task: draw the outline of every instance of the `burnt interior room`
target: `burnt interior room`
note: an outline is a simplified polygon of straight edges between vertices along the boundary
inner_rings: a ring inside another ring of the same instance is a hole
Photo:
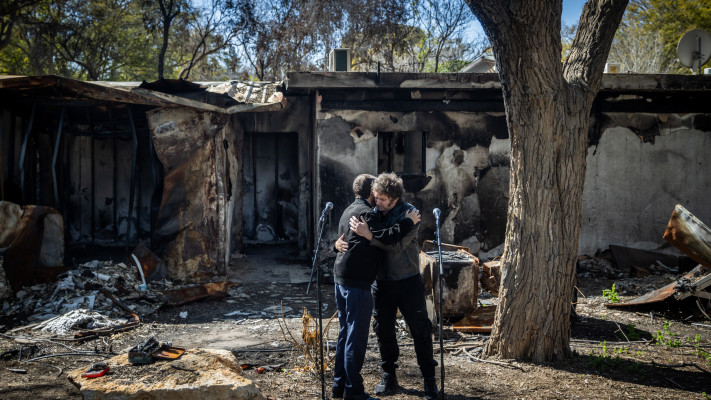
[[[56,86],[26,90],[15,90],[3,88],[0,103],[1,120],[0,129],[0,199],[22,205],[50,206],[63,216],[66,249],[65,261],[75,257],[88,257],[87,251],[94,249],[105,252],[120,248],[131,248],[142,241],[150,243],[152,223],[160,203],[163,168],[155,155],[145,115],[150,106],[83,98]]]

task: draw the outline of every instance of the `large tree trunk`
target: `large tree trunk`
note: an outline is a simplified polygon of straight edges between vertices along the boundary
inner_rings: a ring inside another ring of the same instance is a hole
[[[504,253],[501,260],[502,279],[495,323],[486,352],[488,356],[543,361],[562,358],[570,352],[570,310],[581,221],[589,111],[598,88],[609,47],[628,0],[590,0],[586,5],[571,53],[564,66],[561,62],[561,38],[560,33],[562,4],[560,0],[527,1],[523,0],[466,0],[481,22],[492,44],[502,84],[508,128],[512,146],[510,192]]]

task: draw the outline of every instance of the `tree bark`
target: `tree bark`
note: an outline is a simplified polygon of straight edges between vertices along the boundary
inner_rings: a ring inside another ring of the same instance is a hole
[[[570,353],[570,312],[578,241],[581,223],[589,112],[600,83],[603,68],[613,37],[628,0],[589,0],[584,8],[578,32],[566,64],[561,63],[561,22],[562,2],[558,0],[525,1],[521,0],[466,0],[480,21],[492,44],[502,85],[511,146],[511,174],[505,248],[501,261],[502,276],[498,307],[491,338],[485,352],[487,356],[530,360],[539,362],[563,358]]]

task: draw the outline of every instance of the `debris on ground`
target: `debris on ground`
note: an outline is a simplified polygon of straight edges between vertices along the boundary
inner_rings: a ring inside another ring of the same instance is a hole
[[[85,309],[77,309],[55,317],[42,321],[31,329],[52,333],[58,335],[65,335],[74,329],[92,329],[105,328],[120,325],[126,323],[127,319],[113,320],[102,314]]]
[[[167,279],[149,280],[142,291],[143,282],[138,270],[133,262],[122,262],[94,260],[80,264],[75,268],[60,274],[55,282],[38,284],[21,288],[2,302],[0,323],[10,326],[20,326],[24,324],[57,335],[64,335],[75,329],[89,329],[108,328],[140,321],[139,317],[153,314],[163,307],[181,305],[200,300],[220,298],[239,294],[237,284],[233,282],[219,282],[196,285],[176,284]]]
[[[711,230],[702,222],[681,205],[676,205],[664,234],[664,238],[695,261],[701,263],[690,272],[679,277],[674,277],[673,281],[660,288],[651,291],[639,297],[626,302],[605,304],[609,308],[622,308],[646,305],[651,305],[679,301],[692,297],[696,297],[695,303],[700,311],[707,319],[711,319],[711,266],[711,249],[709,245],[711,241]],[[672,271],[664,263],[657,260],[657,264],[663,266],[665,270]],[[642,253],[636,252],[637,257]],[[623,253],[631,253],[627,251]]]

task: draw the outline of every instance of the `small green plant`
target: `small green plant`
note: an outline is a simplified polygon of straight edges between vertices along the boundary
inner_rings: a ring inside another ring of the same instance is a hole
[[[633,362],[632,364],[627,367],[627,371],[632,374],[636,374],[640,373],[641,369],[641,364],[636,362]]]
[[[673,348],[677,348],[682,345],[682,341],[678,338],[677,339],[678,334],[671,331],[673,323],[667,320],[663,325],[663,330],[656,330],[655,341],[657,344],[664,345],[669,349]]]
[[[707,361],[708,365],[711,366],[711,353],[708,352],[704,350],[700,347],[701,341],[701,336],[697,334],[692,341],[689,337],[688,339],[687,337],[687,341],[691,341],[693,342],[694,346],[694,351],[691,353],[698,357],[703,358]]]
[[[618,355],[613,357],[608,351],[607,341],[604,341],[601,343],[602,347],[602,351],[599,355],[591,351],[588,353],[589,357],[589,364],[594,368],[600,371],[604,371],[608,369],[617,367],[622,361]],[[615,350],[616,353],[622,353],[618,350]]]
[[[616,291],[615,285],[613,282],[611,289],[603,289],[603,294],[602,296],[610,302],[615,303],[619,301],[619,295]]]

